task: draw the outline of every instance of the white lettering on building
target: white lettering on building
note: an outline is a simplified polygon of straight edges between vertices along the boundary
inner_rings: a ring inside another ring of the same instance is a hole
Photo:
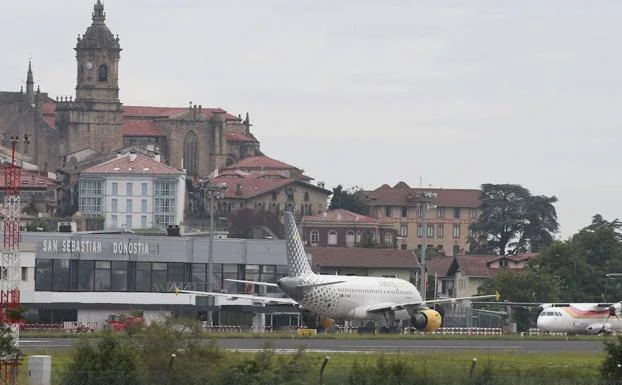
[[[149,254],[149,244],[145,242],[113,242],[113,254]]]

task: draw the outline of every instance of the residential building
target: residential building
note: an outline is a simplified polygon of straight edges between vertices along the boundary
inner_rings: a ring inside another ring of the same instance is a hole
[[[314,215],[303,217],[301,224],[303,238],[307,245],[313,247],[360,247],[365,237],[374,242],[380,247],[387,248],[396,248],[397,230],[391,225],[383,225],[379,220],[342,209],[336,209]]]
[[[384,185],[374,190],[363,192],[363,198],[371,218],[377,219],[383,226],[392,225],[399,233],[398,243],[400,248],[410,249],[421,248],[425,237],[427,247],[436,247],[440,249],[447,255],[464,255],[468,250],[470,231],[468,227],[480,217],[480,191],[473,189],[411,188],[405,182],[400,182],[393,187]],[[424,205],[420,202],[419,197],[422,192],[436,193],[436,197],[433,201],[433,207],[425,209]]]
[[[237,209],[246,208],[257,210],[265,210],[278,213],[284,210],[292,211],[299,220],[305,215],[311,215],[324,212],[328,205],[328,198],[332,192],[320,186],[312,184],[305,180],[272,173],[234,171],[228,170],[207,181],[211,184],[224,184],[228,187],[222,198],[218,202],[218,217],[225,217]]]
[[[317,273],[328,274],[387,277],[398,278],[415,282],[420,273],[420,266],[414,251],[408,250],[373,248],[315,247],[307,247],[306,252],[310,260],[312,267]]]
[[[53,173],[21,170],[20,177],[20,196],[21,210],[20,220],[22,225],[27,224],[40,217],[46,217],[55,216],[57,209],[57,194],[58,184]],[[0,200],[4,201],[5,189],[5,167],[0,167]],[[0,213],[4,216],[4,208],[1,208]]]
[[[164,228],[170,225],[180,225],[183,219],[186,189],[184,172],[161,163],[158,155],[154,158],[135,153],[126,153],[86,169],[79,175],[79,210],[85,217],[103,217],[105,229],[123,228],[128,229]]]

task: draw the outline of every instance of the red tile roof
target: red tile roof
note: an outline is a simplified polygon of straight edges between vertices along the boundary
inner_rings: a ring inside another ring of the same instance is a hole
[[[49,178],[41,173],[37,172],[22,170],[20,180],[20,189],[25,189],[29,190],[36,189],[46,189],[50,186],[56,185],[57,181]],[[5,168],[1,168],[0,175],[0,188],[3,189],[5,188]]]
[[[345,224],[356,223],[363,224],[378,225],[379,221],[375,219],[343,209],[334,209],[318,215],[310,216],[306,216],[302,219],[304,224],[319,223],[336,223]]]
[[[370,200],[371,204],[376,205],[415,205],[417,193],[421,191],[434,192],[438,194],[435,202],[438,207],[468,207],[477,208],[481,204],[480,199],[481,191],[474,189],[455,189],[427,188],[421,189],[408,187],[404,182],[400,182],[393,189],[385,184],[375,190],[365,191],[364,195]]]
[[[433,257],[435,258],[426,259],[426,270],[430,273],[437,273],[439,277],[443,277],[447,276],[450,268],[454,260],[454,257]]]
[[[82,174],[153,174],[181,175],[182,171],[164,164],[142,154],[124,154],[121,156],[104,162],[89,168],[83,171]],[[132,159],[132,155],[136,155],[133,161]]]
[[[490,274],[488,267],[487,268],[488,259],[487,257],[477,256],[459,256],[455,257],[459,267],[458,268],[463,276],[472,277],[488,277]]]
[[[249,174],[245,176],[236,177],[229,173],[225,175],[221,175],[210,180],[211,184],[225,183],[228,188],[225,194],[225,198],[232,199],[247,199],[257,197],[275,190],[282,189],[290,185],[297,185],[304,188],[318,189],[325,192],[330,195],[330,191],[311,184],[306,183],[296,179],[286,178],[263,178],[256,174]]]
[[[140,137],[161,137],[165,136],[161,129],[157,127],[157,126],[153,120],[146,120],[124,119],[123,124],[123,136]]]
[[[230,142],[258,142],[256,138],[255,138],[251,135],[243,133],[237,132],[227,132],[226,135],[226,140]]]
[[[320,265],[320,267],[352,267],[375,268],[398,268],[411,269],[420,268],[414,252],[409,250],[369,248],[352,248],[330,247],[306,247],[306,252],[311,255],[311,261],[313,266]]]
[[[225,168],[228,169],[262,169],[260,168],[269,169],[299,169],[295,167],[280,161],[274,159],[264,155],[260,156],[256,156],[245,158],[236,163]]]
[[[189,107],[166,107],[144,106],[123,106],[123,112],[124,118],[132,117],[135,118],[168,118],[179,114],[191,111]],[[220,108],[201,108],[201,114],[205,117],[211,117],[214,112],[220,112],[225,114],[225,120],[238,120],[241,118],[230,114]]]

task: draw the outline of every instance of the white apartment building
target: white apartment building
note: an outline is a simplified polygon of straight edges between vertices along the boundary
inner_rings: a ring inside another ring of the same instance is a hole
[[[141,154],[127,153],[89,168],[82,172],[79,178],[79,210],[83,215],[93,217],[104,216],[104,229],[126,228],[133,229],[164,228],[169,225],[180,225],[183,219],[185,192],[185,172],[161,163],[158,154],[154,158]]]

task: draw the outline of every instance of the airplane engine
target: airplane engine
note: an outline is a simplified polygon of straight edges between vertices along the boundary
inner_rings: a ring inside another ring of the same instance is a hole
[[[425,309],[414,314],[411,320],[412,326],[418,330],[428,332],[436,330],[441,327],[442,321],[442,317],[438,311],[431,309]]]

